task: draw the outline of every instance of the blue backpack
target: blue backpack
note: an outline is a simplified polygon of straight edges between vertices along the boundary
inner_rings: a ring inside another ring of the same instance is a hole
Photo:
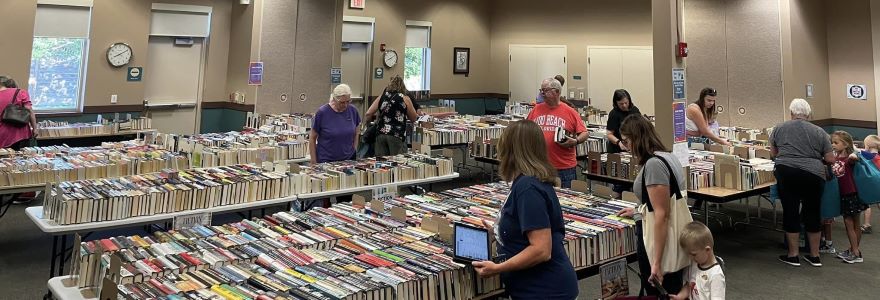
[[[858,155],[859,159],[854,166],[854,179],[860,200],[864,203],[869,205],[871,204],[880,203],[880,171],[876,165],[872,161],[865,159],[862,155]]]

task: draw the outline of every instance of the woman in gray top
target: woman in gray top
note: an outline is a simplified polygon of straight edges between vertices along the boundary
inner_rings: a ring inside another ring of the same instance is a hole
[[[653,126],[646,118],[639,114],[633,114],[625,118],[620,128],[622,144],[631,152],[638,164],[644,166],[636,178],[633,189],[637,197],[653,211],[655,218],[653,224],[644,224],[636,218],[637,253],[641,277],[641,285],[646,291],[648,295],[659,295],[659,291],[650,284],[649,280],[660,282],[668,294],[677,294],[683,286],[682,277],[682,270],[662,270],[662,259],[668,232],[668,218],[672,204],[671,197],[677,191],[686,192],[686,179],[684,175],[683,168],[677,158],[667,150],[658,136]],[[653,227],[654,252],[654,257],[662,258],[651,262],[644,246],[643,226],[649,226]],[[631,207],[620,211],[617,215],[629,217],[634,216],[634,211]],[[675,201],[687,201],[685,198]]]
[[[783,224],[788,245],[788,254],[778,256],[780,261],[793,266],[800,266],[798,242],[802,222],[809,238],[810,254],[804,255],[804,259],[813,266],[817,267],[821,266],[819,255],[820,231],[821,233],[820,203],[824,188],[827,171],[826,165],[835,162],[829,135],[824,130],[808,121],[811,114],[811,106],[804,99],[794,99],[790,105],[791,120],[775,126],[770,137],[771,150],[775,158],[775,174],[779,196],[783,207]]]

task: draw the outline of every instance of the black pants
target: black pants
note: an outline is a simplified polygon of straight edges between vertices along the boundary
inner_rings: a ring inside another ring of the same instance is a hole
[[[651,267],[648,256],[644,244],[642,221],[636,221],[637,251],[641,285],[648,296],[656,296],[660,295],[659,290],[650,284],[648,280],[651,274]],[[674,272],[665,274],[663,278],[662,287],[670,294],[677,294],[681,289],[683,285],[683,270],[678,270]]]
[[[20,151],[23,148],[30,146],[30,139],[28,138],[21,140],[13,144],[8,148],[10,148],[16,151]]]
[[[783,227],[786,233],[801,233],[801,224],[803,222],[806,232],[820,232],[822,228],[820,212],[820,205],[825,183],[824,179],[814,174],[800,169],[782,165],[777,165],[775,169],[775,174],[779,196],[781,200],[783,208]]]

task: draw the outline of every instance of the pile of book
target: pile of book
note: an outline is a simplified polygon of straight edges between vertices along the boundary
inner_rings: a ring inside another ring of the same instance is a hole
[[[458,144],[466,144],[476,140],[478,137],[488,139],[499,138],[506,126],[491,119],[485,117],[471,116],[457,116],[447,118],[439,119],[429,123],[424,123],[419,127],[415,128],[412,138],[412,143],[427,146],[434,146]]]
[[[476,141],[471,142],[468,149],[470,156],[474,157],[478,157],[492,159],[498,159],[498,154],[497,145],[498,139],[481,139]]]
[[[421,108],[421,112],[427,114],[449,113],[455,113],[456,111],[454,107],[444,106],[422,106]]]
[[[280,132],[284,131],[289,132],[306,132],[311,128],[313,121],[313,116],[309,114],[296,113],[292,114],[268,115],[264,115],[249,112],[247,115],[246,123],[245,127],[252,128],[258,128],[262,131],[275,132]]]
[[[299,159],[307,157],[309,153],[309,144],[301,134],[295,137],[253,130],[246,130],[239,132],[213,133],[186,136],[168,135],[158,135],[157,143],[166,149],[187,155],[193,163],[190,167],[209,167],[239,164],[260,164],[266,161],[270,162]]]
[[[115,125],[117,124],[107,122],[95,123],[75,123],[45,120],[38,123],[38,134],[42,137],[56,137],[79,136],[88,135],[115,134],[119,128]]]
[[[773,172],[775,164],[772,160],[763,158],[751,158],[716,152],[689,150],[690,164],[689,189],[697,189],[705,187],[720,187],[745,191],[763,185],[775,182],[775,176]]]
[[[588,152],[588,165],[587,172],[591,174],[599,175],[623,179],[626,180],[634,180],[641,168],[641,166],[637,165],[631,154],[627,152],[615,153],[610,153]]]
[[[508,104],[505,108],[505,114],[515,116],[522,118],[526,118],[531,111],[534,106],[530,104],[524,103],[514,103]]]
[[[184,170],[165,170],[160,173],[124,176],[116,178],[106,178],[58,183],[45,200],[43,217],[60,225],[117,220],[140,216],[146,216],[254,202],[306,194],[445,176],[453,173],[451,160],[416,154],[403,154],[396,156],[319,164],[302,168],[284,163],[264,163],[261,169],[251,165],[240,165]]]
[[[116,123],[119,131],[136,130],[144,130],[153,128],[151,118],[142,117],[138,118],[130,118],[126,120],[119,121]]]
[[[718,127],[718,133],[719,137],[730,140],[735,141],[752,141],[756,140],[763,141],[769,141],[769,133],[773,129],[752,129],[740,127]]]
[[[190,164],[186,157],[166,150],[139,144],[135,142],[123,142],[121,143],[105,143],[99,147],[76,147],[58,146],[25,148],[18,152],[7,152],[13,154],[0,158],[0,186],[16,186],[42,184],[54,182],[95,179],[158,172],[166,168],[185,168]]]

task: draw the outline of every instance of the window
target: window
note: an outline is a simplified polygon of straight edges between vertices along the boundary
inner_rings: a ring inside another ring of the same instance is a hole
[[[430,33],[431,28],[430,23],[424,22],[407,21],[406,37],[404,81],[408,90],[417,91],[425,91],[430,90],[430,66],[431,62]]]
[[[30,73],[28,80],[28,88],[35,111],[42,112],[76,112],[81,109],[84,87],[84,70],[88,48],[88,35],[90,14],[91,10],[89,6],[69,6],[40,4],[37,8],[33,45],[31,56]]]

